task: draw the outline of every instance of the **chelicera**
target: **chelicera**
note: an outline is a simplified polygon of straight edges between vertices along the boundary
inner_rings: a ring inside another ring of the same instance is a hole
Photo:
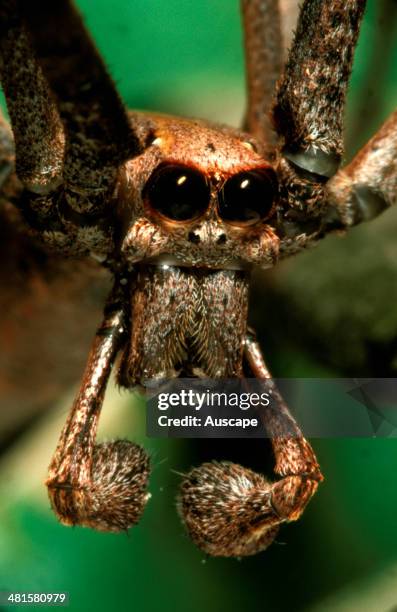
[[[245,36],[248,100],[244,131],[200,121],[126,111],[76,9],[69,0],[50,1],[2,0],[0,4],[1,28],[1,77],[10,115],[13,138],[5,121],[1,128],[2,155],[9,159],[2,190],[14,176],[9,198],[20,210],[31,230],[52,249],[69,257],[91,256],[113,273],[114,284],[89,356],[82,383],[50,466],[47,484],[52,506],[61,523],[111,531],[125,530],[140,520],[148,498],[149,459],[142,447],[124,440],[95,444],[97,425],[109,374],[115,366],[119,385],[128,388],[182,375],[218,378],[253,376],[273,384],[254,333],[246,327],[250,270],[256,265],[267,268],[317,242],[329,232],[343,230],[376,215],[396,201],[397,113],[393,114],[350,164],[339,170],[343,154],[343,114],[346,91],[365,0],[304,0],[284,70],[282,66],[285,46],[281,32],[280,6],[277,0],[241,0]],[[275,482],[229,462],[207,463],[193,470],[183,478],[178,508],[192,538],[206,553],[230,557],[253,554],[269,546],[282,523],[298,519],[323,478],[314,454],[275,388],[278,406],[263,413],[275,457]],[[286,424],[291,436],[280,435]],[[15,142],[15,176],[12,146]]]

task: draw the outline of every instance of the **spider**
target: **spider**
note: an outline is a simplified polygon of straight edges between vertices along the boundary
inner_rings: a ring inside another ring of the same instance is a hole
[[[339,169],[343,156],[343,114],[347,88],[365,0],[304,0],[285,67],[281,69],[283,49],[279,0],[241,0],[245,38],[248,102],[243,131],[205,121],[126,111],[74,5],[68,0],[0,0],[1,76],[14,136],[4,120],[1,125],[2,196],[19,210],[32,235],[44,242],[48,252],[74,258],[92,257],[113,274],[114,281],[91,350],[80,388],[54,454],[46,481],[53,510],[63,524],[85,526],[104,531],[124,531],[139,521],[148,499],[149,459],[142,447],[125,440],[95,444],[96,430],[107,383],[116,359],[118,384],[128,389],[180,375],[219,378],[254,376],[272,386],[270,375],[254,332],[246,327],[250,270],[255,266],[268,267],[314,244],[330,232],[340,232],[374,217],[395,202],[397,179],[397,111],[388,120],[348,166]],[[270,546],[281,524],[298,519],[323,478],[316,457],[275,388],[279,408],[263,414],[275,456],[275,481],[229,462],[205,463],[183,477],[178,506],[189,535],[202,550],[214,556],[252,555]],[[281,435],[286,424],[295,435]]]

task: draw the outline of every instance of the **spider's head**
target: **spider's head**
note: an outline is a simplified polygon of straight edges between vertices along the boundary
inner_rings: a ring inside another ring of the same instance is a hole
[[[144,153],[127,163],[125,178],[120,194],[120,215],[122,220],[121,251],[126,262],[133,263],[140,261],[167,262],[182,266],[216,268],[244,268],[256,263],[267,266],[273,265],[278,255],[278,240],[272,223],[275,218],[278,192],[277,176],[271,164],[261,155],[259,143],[243,132],[202,122],[161,116],[150,117],[151,135]]]

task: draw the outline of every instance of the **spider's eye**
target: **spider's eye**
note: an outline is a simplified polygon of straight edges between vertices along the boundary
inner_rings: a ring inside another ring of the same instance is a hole
[[[219,215],[224,221],[237,224],[252,225],[267,218],[270,214],[277,196],[277,180],[274,171],[270,168],[264,168],[240,173],[228,179],[223,186],[219,200]]]
[[[202,215],[209,205],[210,193],[210,189],[204,176],[197,170],[182,165],[168,164],[161,166],[154,171],[149,180],[144,190],[144,198],[151,207],[166,218],[177,221],[185,221],[193,219]]]

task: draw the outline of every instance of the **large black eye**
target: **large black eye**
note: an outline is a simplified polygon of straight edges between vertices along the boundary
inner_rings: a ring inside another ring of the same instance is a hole
[[[223,186],[219,200],[219,215],[224,221],[237,224],[251,225],[265,219],[269,216],[277,196],[277,180],[274,171],[270,168],[264,168],[240,173],[228,179]]]
[[[205,178],[199,171],[182,165],[164,164],[155,170],[151,176],[144,190],[144,198],[151,207],[166,218],[177,221],[185,221],[193,219],[202,215],[209,205],[210,194],[210,190]]]

